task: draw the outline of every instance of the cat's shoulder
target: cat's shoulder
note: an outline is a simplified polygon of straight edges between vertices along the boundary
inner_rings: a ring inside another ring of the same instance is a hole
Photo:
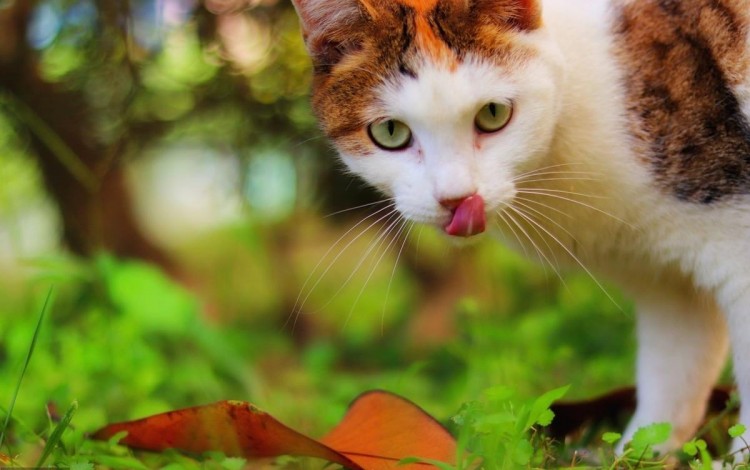
[[[681,62],[712,61],[725,73],[730,84],[742,80],[750,68],[750,0],[612,0],[612,28],[617,37],[618,43],[626,47],[649,53],[637,54],[639,61],[669,66]]]
[[[662,189],[687,202],[710,203],[736,195],[750,193],[750,166],[747,161],[750,154],[750,0],[612,0],[612,30],[615,55],[622,68],[629,112],[645,149],[643,157],[650,165]]]

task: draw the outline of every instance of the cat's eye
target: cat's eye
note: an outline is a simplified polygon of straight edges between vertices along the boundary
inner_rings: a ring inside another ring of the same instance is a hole
[[[506,126],[510,120],[512,113],[512,107],[509,105],[491,102],[482,107],[475,117],[475,126],[481,131],[487,133],[497,132]]]
[[[410,129],[407,125],[400,121],[392,119],[388,119],[371,124],[368,129],[369,135],[372,141],[380,147],[386,150],[399,150],[405,148],[411,143],[412,137],[412,133]]]

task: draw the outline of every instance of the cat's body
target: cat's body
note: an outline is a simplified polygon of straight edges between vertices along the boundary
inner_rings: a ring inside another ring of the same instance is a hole
[[[544,0],[542,7],[531,0],[295,0],[315,66],[313,104],[324,128],[351,169],[395,199],[397,209],[408,219],[443,227],[449,234],[469,236],[488,228],[542,263],[579,265],[622,286],[635,299],[638,312],[638,409],[623,442],[641,425],[669,421],[674,429],[668,449],[691,437],[702,418],[708,393],[725,362],[729,338],[734,352],[736,379],[744,406],[739,420],[750,425],[750,0]]]

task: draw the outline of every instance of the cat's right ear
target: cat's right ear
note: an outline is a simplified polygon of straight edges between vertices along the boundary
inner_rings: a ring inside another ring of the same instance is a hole
[[[344,55],[352,49],[358,47],[355,31],[357,25],[363,18],[361,6],[359,0],[291,0],[299,17],[305,44],[317,67],[329,68],[338,63]]]

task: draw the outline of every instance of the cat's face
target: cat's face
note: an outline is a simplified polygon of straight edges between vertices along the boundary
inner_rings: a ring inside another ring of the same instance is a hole
[[[515,196],[514,180],[533,169],[549,145],[558,110],[559,59],[541,26],[538,5],[532,0],[295,0],[314,65],[313,106],[322,126],[349,168],[396,201],[396,207],[407,219],[444,228],[450,235],[471,236],[484,230],[486,217],[491,218]]]

